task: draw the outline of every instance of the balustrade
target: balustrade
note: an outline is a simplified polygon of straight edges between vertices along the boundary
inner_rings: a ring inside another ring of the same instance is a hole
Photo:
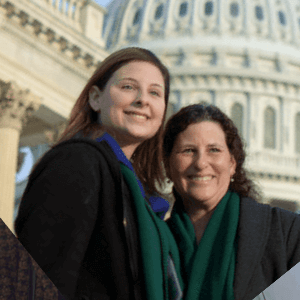
[[[300,156],[295,156],[291,155],[289,156],[280,154],[260,152],[250,152],[247,157],[247,164],[249,168],[254,170],[257,169],[263,169],[270,171],[276,169],[276,173],[280,174],[281,173],[287,173],[284,171],[291,172],[296,176],[300,176]]]
[[[69,26],[73,23],[79,24],[80,22],[80,15],[82,7],[89,1],[85,0],[26,0],[29,2],[34,3],[39,6],[47,8],[49,12],[50,12],[55,16],[59,17],[60,19],[62,18],[66,21],[68,21]]]

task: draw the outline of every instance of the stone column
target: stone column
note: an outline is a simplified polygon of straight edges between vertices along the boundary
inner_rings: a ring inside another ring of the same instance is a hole
[[[32,94],[27,90],[22,90],[13,82],[5,82],[0,80],[0,217],[13,232],[13,217],[15,202],[15,175],[17,167],[17,163],[19,139],[22,128],[30,115],[40,107],[40,99]]]

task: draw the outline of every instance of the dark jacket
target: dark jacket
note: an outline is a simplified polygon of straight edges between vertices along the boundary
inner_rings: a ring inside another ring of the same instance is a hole
[[[18,240],[1,219],[0,220],[0,300],[63,300],[62,296],[54,285],[32,258]]]
[[[234,285],[235,300],[251,300],[254,298],[283,275],[300,261],[300,216],[294,213],[278,208],[273,208],[268,205],[259,203],[249,198],[241,198],[240,217],[238,229],[238,245]]]
[[[58,145],[46,154],[31,175],[23,197],[15,224],[16,232],[20,241],[36,261],[67,299],[120,299],[125,300],[144,299],[141,276],[138,242],[134,212],[130,204],[130,192],[122,178],[119,163],[114,153],[105,141],[98,143],[87,138],[80,138],[66,141]],[[126,218],[126,226],[122,222]],[[133,229],[125,231],[128,227]]]

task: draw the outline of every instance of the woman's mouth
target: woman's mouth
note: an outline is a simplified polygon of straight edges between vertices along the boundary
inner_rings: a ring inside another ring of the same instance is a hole
[[[132,112],[126,112],[126,114],[130,115],[140,120],[147,120],[148,118],[146,115],[134,113]]]
[[[213,179],[213,176],[189,176],[189,179],[196,181],[200,181],[204,182],[209,181]]]

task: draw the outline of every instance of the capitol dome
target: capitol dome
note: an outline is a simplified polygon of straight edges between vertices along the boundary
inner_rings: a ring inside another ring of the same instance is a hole
[[[171,89],[168,116],[187,105],[197,103],[210,103],[218,106],[233,119],[245,141],[247,148],[247,168],[260,185],[267,202],[283,201],[296,204],[300,209],[300,47],[300,1],[285,0],[128,0],[115,0],[110,3],[104,24],[103,36],[109,53],[128,46],[142,47],[153,50],[169,69],[171,76]]]
[[[108,15],[104,29],[108,49],[118,48],[129,43],[137,43],[157,48],[164,47],[167,41],[175,46],[185,48],[198,46],[247,47],[263,51],[266,50],[278,53],[289,54],[299,57],[300,53],[297,48],[300,44],[300,3],[295,0],[146,0],[136,0],[126,1],[114,0],[108,7]]]

